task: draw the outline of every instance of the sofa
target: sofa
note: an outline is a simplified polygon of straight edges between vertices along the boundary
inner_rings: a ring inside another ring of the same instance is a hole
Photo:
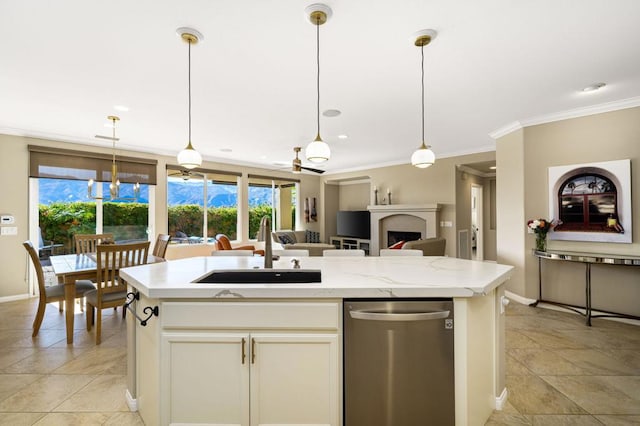
[[[328,250],[337,248],[333,245],[323,243],[319,241],[319,233],[312,231],[283,231],[285,230],[272,232],[272,239],[274,243],[282,246],[284,250],[291,249],[298,249],[308,250],[310,256],[322,256],[324,250]]]
[[[405,249],[423,250],[423,256],[444,256],[446,247],[446,239],[441,237],[436,237],[434,238],[422,239],[418,240],[408,241],[403,244],[400,250]]]

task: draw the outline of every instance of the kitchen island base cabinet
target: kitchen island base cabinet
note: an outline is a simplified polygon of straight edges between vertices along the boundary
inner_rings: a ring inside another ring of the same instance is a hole
[[[313,425],[339,425],[341,398],[339,378],[339,318],[340,304],[336,302],[289,303],[249,302],[196,302],[189,308],[189,302],[164,302],[160,309],[164,314],[162,324],[156,332],[160,332],[159,363],[160,396],[158,405],[153,404],[151,395],[139,394],[141,413],[150,409],[158,411],[161,425],[180,424],[249,425],[280,424]],[[149,331],[138,328],[139,342],[145,340],[140,334]],[[191,313],[185,323],[184,309]],[[144,374],[145,367],[139,365],[138,372]],[[143,407],[143,402],[151,406]]]

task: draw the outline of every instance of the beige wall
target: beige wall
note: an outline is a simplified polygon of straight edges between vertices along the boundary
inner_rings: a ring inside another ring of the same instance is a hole
[[[26,280],[26,266],[27,259],[26,252],[21,244],[28,238],[28,181],[26,171],[28,167],[28,158],[26,154],[26,146],[16,142],[14,138],[0,135],[0,183],[0,214],[12,214],[15,218],[14,226],[18,228],[18,234],[14,236],[0,236],[0,287],[0,298],[9,296],[22,295],[28,293],[28,284]]]
[[[28,188],[29,184],[28,171],[28,152],[27,145],[31,144],[105,153],[111,153],[110,149],[90,146],[0,134],[0,180],[3,184],[0,190],[0,213],[15,215],[18,236],[0,236],[0,301],[23,296],[29,291],[26,277],[27,265],[27,255],[21,243],[29,238],[28,231],[29,222],[28,211]],[[154,234],[167,232],[167,224],[166,193],[166,179],[165,168],[167,164],[177,165],[176,158],[122,150],[118,150],[118,154],[128,156],[149,158],[158,160],[156,193],[155,226]],[[242,172],[245,180],[248,173],[292,178],[291,173],[210,162],[205,161],[202,166],[206,168]],[[319,176],[300,174],[295,177],[301,180],[299,200],[309,197],[318,197],[320,193]],[[304,224],[300,229],[320,230],[325,215],[321,207],[318,211],[318,222]],[[242,229],[248,232],[248,215],[241,220]],[[297,210],[301,211],[299,205]]]
[[[524,214],[524,165],[523,130],[518,130],[496,140],[496,159],[497,173],[496,196],[497,210],[496,214],[497,226],[497,262],[514,266],[514,270],[511,278],[507,283],[507,290],[520,295],[525,295],[524,270],[524,236],[523,232]]]
[[[326,186],[332,186],[326,182],[339,182],[365,176],[370,179],[371,189],[375,184],[379,189],[379,200],[386,196],[387,188],[391,188],[393,204],[416,204],[439,203],[443,205],[440,215],[440,221],[452,221],[453,227],[443,228],[438,225],[438,234],[447,239],[447,256],[456,257],[456,165],[493,160],[495,156],[494,151],[475,154],[437,159],[434,165],[426,169],[419,169],[408,164],[370,169],[344,173],[333,174],[321,177]],[[326,211],[325,215],[329,216],[335,212]],[[372,196],[369,189],[368,197]],[[340,186],[339,192],[344,186]]]
[[[636,219],[640,210],[640,183],[637,171],[640,166],[640,107],[622,110],[528,127],[499,139],[497,143],[498,188],[498,262],[517,266],[516,272],[508,284],[508,289],[528,298],[538,298],[538,262],[531,254],[535,236],[526,234],[526,220],[549,217],[548,195],[548,168],[555,166],[625,159],[631,159],[632,177],[632,210]],[[593,303],[596,308],[640,315],[640,290],[637,267],[595,265],[592,270]],[[545,261],[543,265],[544,298],[580,305],[584,305],[584,265]],[[640,255],[640,222],[635,220],[631,244],[548,240],[548,249],[583,251],[601,253]]]
[[[339,185],[339,210],[348,210],[352,211],[359,210],[366,210],[367,206],[371,204],[370,192],[371,185],[368,183],[344,183]]]

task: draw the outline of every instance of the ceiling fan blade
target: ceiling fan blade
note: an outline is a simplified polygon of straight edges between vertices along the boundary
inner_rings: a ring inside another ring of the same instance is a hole
[[[325,170],[317,169],[304,166],[300,166],[301,169],[309,171],[315,173],[321,174],[325,172]]]

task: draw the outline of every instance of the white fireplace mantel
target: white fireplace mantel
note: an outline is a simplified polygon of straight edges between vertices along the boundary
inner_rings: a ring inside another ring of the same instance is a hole
[[[366,207],[371,212],[371,240],[370,253],[377,256],[381,247],[382,241],[381,229],[383,220],[388,217],[398,215],[408,215],[417,217],[425,221],[425,228],[420,230],[424,238],[432,238],[438,236],[437,230],[438,230],[439,213],[441,209],[441,204],[435,203],[431,204],[406,204],[384,205],[370,205]]]

